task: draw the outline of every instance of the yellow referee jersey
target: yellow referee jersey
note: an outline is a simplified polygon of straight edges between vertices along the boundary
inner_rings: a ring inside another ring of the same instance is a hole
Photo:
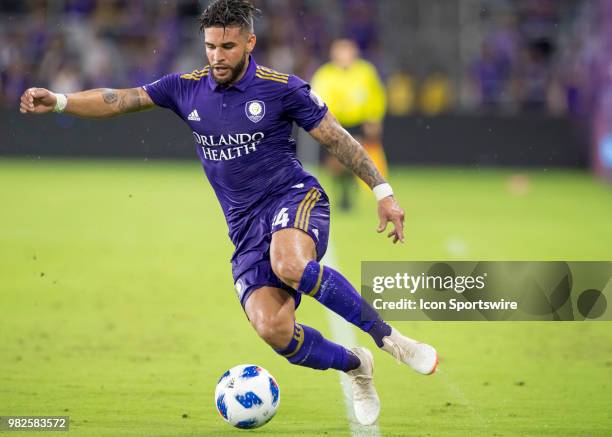
[[[343,69],[332,63],[325,64],[316,71],[312,79],[311,84],[316,93],[320,95],[341,124],[346,127],[353,127],[369,121],[381,121],[385,114],[386,102],[385,90],[374,65],[365,60],[359,59],[352,64],[348,69]]]

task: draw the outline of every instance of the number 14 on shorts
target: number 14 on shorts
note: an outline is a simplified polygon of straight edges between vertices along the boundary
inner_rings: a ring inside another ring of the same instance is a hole
[[[272,227],[280,226],[283,228],[287,226],[289,221],[288,208],[282,208],[274,218],[273,220]]]

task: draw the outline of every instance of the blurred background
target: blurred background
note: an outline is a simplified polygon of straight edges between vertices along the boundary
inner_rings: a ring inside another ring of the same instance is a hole
[[[592,167],[604,176],[612,170],[612,2],[604,0],[384,0],[256,0],[264,15],[255,26],[258,37],[256,56],[258,63],[310,80],[319,66],[328,61],[330,44],[339,37],[355,40],[363,57],[375,65],[386,89],[387,105],[383,145],[391,163]],[[143,124],[132,120],[132,128],[123,129],[122,137],[110,135],[106,126],[77,123],[57,117],[53,126],[76,128],[85,126],[91,138],[100,132],[103,139],[87,149],[66,147],[67,137],[53,135],[58,141],[48,139],[49,120],[38,128],[48,135],[36,136],[16,114],[18,96],[29,86],[45,86],[57,92],[70,92],[87,88],[140,86],[171,72],[190,71],[204,65],[203,37],[198,30],[197,17],[205,3],[192,0],[155,1],[143,0],[1,0],[0,5],[0,107],[4,107],[1,130],[14,133],[0,145],[0,154],[34,154],[43,153],[186,157],[193,156],[187,135],[181,139],[156,131],[157,121]]]

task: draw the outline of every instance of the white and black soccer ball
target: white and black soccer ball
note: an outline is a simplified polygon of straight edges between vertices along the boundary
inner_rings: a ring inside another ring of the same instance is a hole
[[[267,423],[274,417],[280,402],[280,391],[277,383],[273,376],[264,368],[250,364],[242,364],[234,367],[225,372],[218,381],[215,392],[215,402],[217,410],[224,420],[235,427],[243,429],[257,428]]]

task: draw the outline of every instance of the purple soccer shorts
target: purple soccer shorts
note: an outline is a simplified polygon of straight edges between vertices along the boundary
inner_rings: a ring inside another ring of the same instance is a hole
[[[290,228],[299,229],[311,236],[316,246],[317,258],[319,262],[327,250],[330,217],[329,200],[323,189],[314,178],[310,178],[301,183],[294,185],[282,195],[269,199],[245,221],[236,250],[232,258],[232,268],[236,292],[242,307],[253,291],[264,286],[270,286],[286,290],[295,300],[295,307],[299,305],[301,298],[300,294],[280,280],[272,270],[270,258],[270,246],[273,233],[281,230]]]

